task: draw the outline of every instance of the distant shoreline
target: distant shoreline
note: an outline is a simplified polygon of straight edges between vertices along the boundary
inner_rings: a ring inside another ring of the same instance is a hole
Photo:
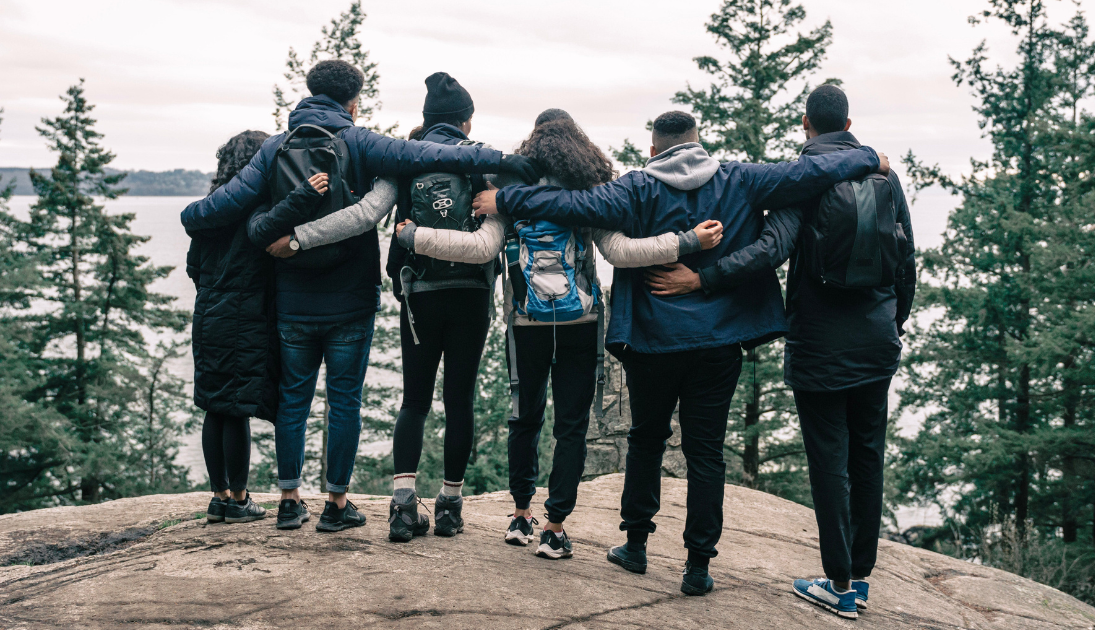
[[[105,168],[108,174],[127,174],[118,187],[128,189],[126,196],[204,196],[208,193],[213,174],[194,170],[177,169],[169,171],[156,172],[150,171],[127,171]],[[14,196],[36,196],[29,175],[30,167],[0,167],[0,190],[14,179],[15,185]],[[50,168],[36,169],[36,171],[49,174]]]

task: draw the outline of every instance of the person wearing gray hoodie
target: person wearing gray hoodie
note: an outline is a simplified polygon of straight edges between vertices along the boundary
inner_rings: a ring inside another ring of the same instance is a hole
[[[682,447],[688,466],[687,516],[683,538],[689,554],[680,590],[690,595],[704,595],[714,587],[707,567],[721,535],[725,472],[723,449],[729,409],[742,365],[741,346],[754,346],[787,333],[780,288],[774,269],[751,277],[735,289],[711,294],[696,293],[668,298],[656,296],[645,286],[642,269],[615,269],[606,347],[623,361],[630,397],[633,422],[630,430],[621,515],[628,542],[609,551],[609,560],[632,572],[643,573],[647,567],[645,548],[660,502],[660,468],[674,410],[679,407]],[[645,168],[585,192],[538,186],[513,186],[481,193],[473,204],[480,214],[503,213],[517,219],[544,219],[564,225],[620,230],[633,238],[684,230],[704,219],[720,220],[724,229],[720,245],[682,257],[680,262],[693,269],[710,266],[727,254],[753,243],[761,234],[764,208],[789,206],[809,199],[840,181],[888,171],[888,161],[869,147],[772,164],[719,163],[701,147],[694,118],[685,112],[667,112],[653,121],[651,158]]]

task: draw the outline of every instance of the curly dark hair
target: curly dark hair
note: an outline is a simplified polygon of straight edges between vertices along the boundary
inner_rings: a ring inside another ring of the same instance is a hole
[[[575,190],[585,190],[611,181],[617,177],[617,172],[612,168],[612,164],[602,151],[593,143],[573,119],[560,117],[535,127],[529,137],[521,143],[516,153],[536,160],[548,175],[559,181],[564,188]]]
[[[266,132],[250,130],[238,134],[230,139],[222,146],[218,150],[216,154],[218,161],[217,171],[211,183],[210,193],[227,183],[240,172],[258,152],[264,142],[270,137]]]
[[[348,62],[336,59],[321,61],[309,70],[306,76],[306,85],[313,96],[325,95],[347,107],[357,99],[364,85],[365,76],[361,70]]]

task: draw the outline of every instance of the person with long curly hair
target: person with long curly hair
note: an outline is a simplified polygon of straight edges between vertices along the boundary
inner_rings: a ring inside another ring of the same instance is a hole
[[[554,436],[556,440],[546,508],[548,521],[540,536],[535,555],[552,559],[571,557],[572,545],[562,525],[574,509],[586,455],[586,435],[597,383],[599,339],[598,312],[591,312],[571,322],[545,322],[532,319],[516,310],[513,281],[520,283],[524,276],[517,272],[504,285],[504,308],[509,330],[511,372],[519,378],[517,412],[509,421],[509,461],[510,491],[515,503],[514,515],[504,536],[507,543],[526,546],[535,538],[531,501],[537,487],[539,438],[544,422],[547,385],[550,377],[554,399]],[[535,160],[548,175],[541,183],[573,190],[592,189],[617,177],[611,162],[564,110],[552,109],[540,114],[530,135],[515,152]],[[721,238],[721,225],[709,220],[691,231],[633,240],[616,231],[581,229],[578,234],[587,253],[595,243],[611,265],[623,267],[641,267],[675,262],[680,255],[714,246]],[[479,264],[496,259],[503,248],[507,232],[514,228],[510,219],[492,215],[474,232],[436,230],[405,221],[397,225],[398,242],[416,254],[457,262]],[[599,287],[595,264],[588,264],[583,271],[591,286]]]

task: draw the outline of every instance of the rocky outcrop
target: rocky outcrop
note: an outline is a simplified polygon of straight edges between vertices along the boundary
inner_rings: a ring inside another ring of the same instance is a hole
[[[577,511],[567,525],[575,544],[575,558],[555,562],[534,557],[530,549],[505,545],[502,538],[512,503],[505,492],[466,498],[467,531],[453,540],[427,536],[404,545],[387,542],[387,498],[358,496],[352,498],[369,519],[366,527],[336,534],[317,534],[312,521],[296,532],[276,531],[272,519],[241,525],[208,525],[200,518],[208,497],[201,493],[133,498],[93,506],[56,508],[0,517],[0,558],[21,564],[0,567],[0,629],[49,628],[399,628],[490,629],[735,628],[1024,629],[1028,628],[1089,629],[1095,625],[1095,609],[1048,587],[1003,572],[882,540],[879,566],[872,580],[871,609],[854,622],[841,620],[794,597],[789,590],[790,579],[820,573],[813,513],[802,506],[756,491],[727,486],[725,527],[718,557],[711,563],[717,590],[705,598],[686,598],[678,592],[685,552],[680,541],[684,522],[685,482],[665,479],[657,533],[650,539],[650,571],[644,576],[630,574],[604,561],[607,548],[622,541],[617,519],[622,476],[610,475],[582,484]],[[321,498],[308,499],[314,512],[322,508]],[[272,494],[255,499],[273,502]]]

